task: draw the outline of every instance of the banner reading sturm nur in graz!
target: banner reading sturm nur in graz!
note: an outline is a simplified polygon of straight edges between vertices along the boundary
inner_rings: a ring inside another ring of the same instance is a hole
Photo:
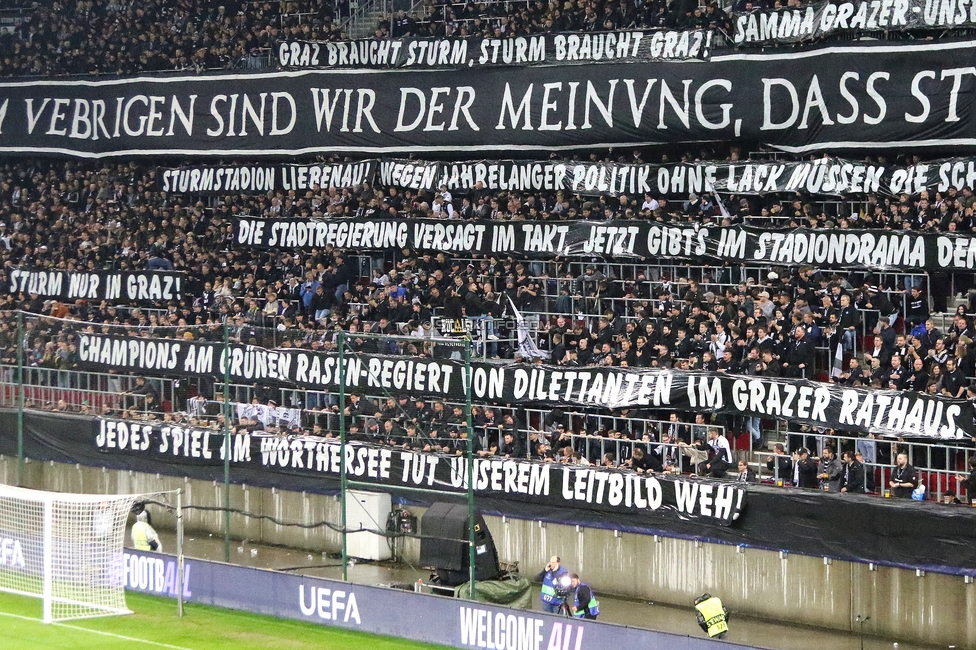
[[[322,220],[235,217],[235,245],[240,248],[278,249],[290,252],[320,250],[330,246],[363,250],[382,250],[404,247],[423,252],[444,252],[462,255],[555,257],[569,256],[683,260],[704,263],[764,263],[788,266],[812,265],[830,267],[896,270],[976,270],[976,237],[949,233],[922,233],[907,231],[824,229],[768,229],[745,226],[707,226],[636,221],[587,222],[583,221],[519,222],[381,218]]]
[[[311,71],[148,78],[103,81],[11,82],[0,84],[0,152],[75,154],[81,156],[174,154],[245,155],[293,155],[311,153],[395,153],[487,151],[541,151],[675,142],[740,140],[769,143],[791,151],[817,150],[827,146],[859,147],[971,145],[976,142],[975,41],[841,47],[801,53],[722,55],[709,61],[525,67],[516,69],[405,71]]]
[[[92,272],[34,269],[10,267],[5,270],[7,282],[3,286],[4,292],[12,294],[36,294],[42,298],[52,298],[66,301],[83,300],[117,302],[123,301],[144,302],[182,300],[185,275],[181,272],[157,271],[100,271]]]
[[[477,402],[502,404],[543,403],[551,407],[585,406],[615,409],[640,408],[719,412],[782,419],[801,424],[867,433],[953,438],[974,435],[973,406],[969,401],[950,399],[913,392],[850,388],[799,379],[772,378],[671,370],[594,367],[564,368],[553,366],[502,366],[484,362],[473,362],[471,395]],[[230,346],[229,376],[234,383],[269,383],[318,390],[338,391],[341,376],[348,391],[367,394],[391,392],[462,401],[467,396],[463,385],[464,363],[424,358],[362,354],[349,354],[340,369],[338,354],[291,349],[275,350],[236,344]],[[79,332],[79,367],[85,370],[127,372],[154,375],[224,377],[224,345],[216,343],[181,340],[129,338]]]

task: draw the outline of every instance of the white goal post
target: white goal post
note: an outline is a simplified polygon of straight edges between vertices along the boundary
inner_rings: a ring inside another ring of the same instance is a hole
[[[135,502],[163,495],[102,495],[58,493],[0,485],[0,591],[43,599],[43,623],[133,613],[126,607],[123,551],[128,518]]]

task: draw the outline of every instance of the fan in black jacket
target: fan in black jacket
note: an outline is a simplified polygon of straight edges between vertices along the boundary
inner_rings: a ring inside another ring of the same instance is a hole
[[[759,481],[755,472],[749,468],[747,461],[740,460],[737,467],[738,471],[736,478],[736,482],[749,483],[758,483]]]
[[[793,480],[796,487],[817,489],[819,486],[817,475],[818,466],[816,461],[810,457],[809,451],[805,448],[801,447],[792,455],[795,463]]]
[[[805,328],[798,326],[794,331],[794,337],[787,345],[787,356],[782,365],[785,376],[797,378],[804,377],[812,377],[813,373],[814,347],[812,343],[807,340]]]
[[[626,461],[627,465],[639,473],[663,472],[664,468],[661,459],[656,455],[652,453],[645,453],[644,449],[638,446],[634,448],[631,458]]]
[[[970,458],[968,465],[970,472],[969,477],[960,482],[960,485],[966,489],[970,503],[976,502],[976,456]]]
[[[848,451],[843,453],[844,461],[844,467],[840,485],[840,492],[845,493],[865,493],[865,469],[862,463],[857,460],[853,452]]]
[[[774,448],[775,455],[768,458],[766,465],[770,472],[773,472],[775,477],[783,481],[792,481],[793,475],[793,463],[790,457],[785,454],[785,446],[781,443],[777,443]],[[778,473],[774,468],[778,467]]]

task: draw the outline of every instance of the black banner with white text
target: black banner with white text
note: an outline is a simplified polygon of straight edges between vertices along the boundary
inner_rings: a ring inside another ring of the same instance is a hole
[[[86,300],[96,302],[106,301],[110,303],[122,302],[149,303],[159,301],[180,301],[184,296],[183,292],[185,276],[182,272],[160,271],[101,271],[91,272],[11,268],[5,270],[7,278],[4,288],[7,294],[36,294],[41,298],[65,301]]]
[[[795,43],[820,39],[834,34],[854,32],[892,32],[922,30],[941,30],[976,27],[976,4],[968,0],[847,0],[839,2],[815,2],[804,7],[736,13],[732,14],[733,30],[730,41],[734,45],[754,45],[780,43]]]
[[[627,195],[637,199],[644,194],[660,197],[687,199],[690,193],[707,194],[714,190],[742,195],[774,194],[778,193],[835,196],[878,194],[893,196],[904,194],[916,195],[924,190],[945,192],[952,188],[976,187],[976,158],[956,158],[932,161],[906,166],[825,157],[810,161],[703,161],[669,164],[495,160],[432,162],[412,160],[384,160],[379,163],[379,184],[405,189],[432,190],[445,186],[452,191],[468,191],[476,188],[492,191],[566,191],[585,196],[601,195],[614,196]],[[642,205],[638,199],[635,210]]]
[[[80,81],[0,83],[0,153],[52,153],[88,157],[161,155],[268,156],[357,153],[422,155],[426,152],[537,152],[708,141],[762,142],[793,152],[839,148],[976,145],[976,67],[976,41],[950,42],[852,46],[789,54],[732,54],[712,57],[710,62],[611,63],[468,70],[329,70]]]
[[[624,30],[612,32],[557,33],[499,38],[467,37],[366,39],[334,42],[284,41],[276,45],[275,52],[280,66],[293,69],[327,68],[381,69],[390,68],[473,68],[489,66],[525,66],[530,65],[613,62],[622,63],[692,59],[707,60],[710,56],[714,32],[710,30],[663,31],[647,31]]]
[[[560,257],[602,257],[677,260],[706,264],[764,263],[793,267],[808,264],[823,267],[918,271],[939,270],[976,271],[976,236],[950,233],[922,233],[908,230],[778,229],[743,226],[704,226],[692,223],[671,225],[645,220],[591,221],[471,221],[399,218],[309,219],[267,219],[235,216],[234,245],[244,249],[278,249],[290,252],[308,252],[332,246],[342,249],[381,250],[407,248],[421,252],[444,252],[458,255]]]
[[[718,482],[692,477],[653,476],[660,487],[660,505],[656,484],[630,472],[555,465],[548,470],[548,498],[544,496],[545,470],[533,463],[492,458],[476,465],[477,507],[486,514],[643,534],[661,534],[806,555],[869,562],[896,563],[903,567],[970,575],[976,567],[976,552],[971,542],[975,513],[972,508],[946,508],[907,499],[884,499],[851,493],[840,496],[818,490],[786,489],[759,484],[745,486],[745,506],[730,526],[723,525],[728,512],[729,491],[717,491]],[[31,461],[50,461],[77,475],[76,465],[145,473],[148,480],[157,475],[222,482],[225,476],[218,446],[223,440],[221,432],[168,425],[28,410],[23,415],[23,453]],[[232,437],[231,483],[316,495],[335,495],[340,487],[334,469],[338,463],[332,442],[305,438],[264,439],[240,434]],[[350,444],[346,466],[349,476],[415,502],[447,501],[463,503],[453,486],[454,475],[438,494],[422,495],[396,487],[426,487],[431,464],[438,485],[455,461],[440,456],[432,463],[414,452],[401,457],[399,449]],[[0,430],[13,432],[19,427],[16,409],[0,409]],[[18,454],[17,435],[0,435],[0,453],[14,460]],[[938,530],[938,535],[921,538],[917,531]],[[724,483],[725,489],[743,490],[742,484]],[[198,586],[197,565],[188,584]],[[160,452],[167,425],[166,450]]]
[[[244,164],[221,166],[191,166],[157,169],[157,186],[164,192],[209,195],[224,193],[255,193],[305,191],[320,188],[351,188],[379,180],[380,186],[432,191],[445,186],[454,193],[476,190],[541,192],[562,190],[585,196],[652,195],[656,197],[687,199],[690,193],[707,194],[714,190],[742,195],[805,193],[826,196],[918,194],[922,191],[945,192],[952,188],[976,187],[976,158],[957,158],[929,161],[907,166],[825,157],[810,161],[699,161],[687,163],[663,164],[538,160],[481,160],[442,162],[391,159],[302,165]]]
[[[730,526],[746,507],[746,490],[741,484],[699,481],[663,475],[645,476],[629,471],[564,467],[560,464],[533,462],[526,459],[480,458],[474,460],[474,489],[476,494],[545,505],[577,507],[596,511],[627,512],[640,516],[691,517],[706,523]],[[91,446],[85,453],[124,456],[156,473],[161,465],[223,467],[224,432],[164,423],[143,423],[111,419],[93,419],[91,432],[85,438]],[[467,487],[467,458],[414,451],[399,447],[351,443],[345,449],[345,465],[350,479],[374,484],[378,488],[420,488],[464,495]],[[342,447],[336,438],[240,433],[232,436],[230,465],[234,474],[244,470],[272,472],[307,480],[338,479],[343,461]]]
[[[365,160],[360,162],[337,163],[320,163],[304,165],[290,164],[266,164],[219,166],[192,166],[176,168],[159,168],[156,172],[157,186],[160,191],[169,193],[209,195],[230,193],[255,194],[295,191],[300,192],[322,188],[352,189],[365,183],[371,183],[376,173],[377,160]]]
[[[842,387],[812,381],[671,370],[594,367],[501,366],[485,362],[472,362],[472,398],[479,403],[516,404],[539,403],[550,407],[583,406],[615,409],[642,408],[729,413],[786,420],[796,423],[855,432],[945,438],[972,436],[974,432],[972,403],[919,393]],[[464,363],[446,360],[349,353],[340,369],[338,354],[288,348],[274,350],[235,344],[230,346],[229,373],[232,383],[289,385],[312,390],[338,391],[341,376],[347,391],[368,394],[388,392],[464,401]],[[217,378],[224,376],[224,346],[218,343],[183,340],[130,338],[78,333],[79,368],[86,370]]]

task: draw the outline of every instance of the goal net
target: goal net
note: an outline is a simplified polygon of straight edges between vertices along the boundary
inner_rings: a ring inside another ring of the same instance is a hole
[[[123,547],[128,516],[135,501],[145,495],[98,495],[55,493],[0,485],[0,591],[41,598],[43,602],[43,622],[50,622],[132,613],[126,606],[124,587]]]

